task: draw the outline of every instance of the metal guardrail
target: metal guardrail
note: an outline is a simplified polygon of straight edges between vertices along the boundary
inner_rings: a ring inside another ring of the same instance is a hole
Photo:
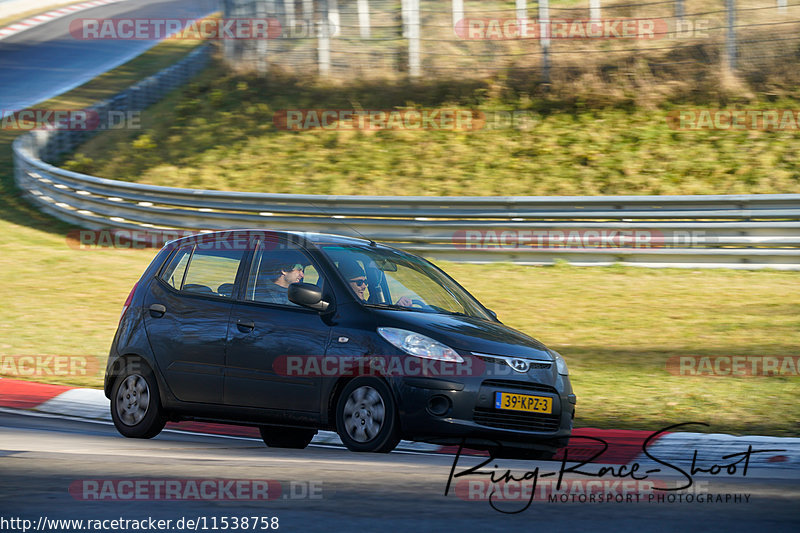
[[[434,258],[458,261],[481,262],[507,261],[545,265],[561,259],[580,265],[625,264],[662,267],[703,267],[800,269],[800,194],[684,196],[518,197],[401,197],[294,195],[184,189],[117,181],[64,170],[43,161],[73,149],[86,138],[87,133],[48,129],[19,136],[13,144],[16,183],[34,204],[57,218],[87,228],[142,232],[249,228],[359,234]],[[98,105],[98,109],[141,109],[153,103],[202,68],[208,57],[208,49],[201,48],[179,63]]]

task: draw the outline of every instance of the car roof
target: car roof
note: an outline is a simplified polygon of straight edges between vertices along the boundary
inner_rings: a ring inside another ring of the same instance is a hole
[[[168,241],[165,245],[179,244],[184,241],[195,240],[199,237],[203,239],[213,239],[214,236],[221,237],[233,237],[237,235],[248,234],[271,234],[280,237],[290,239],[293,237],[309,242],[316,246],[323,244],[340,244],[365,245],[375,242],[365,238],[324,233],[276,230],[252,228],[250,229],[242,229],[220,230],[208,232],[203,232],[199,231],[195,234]]]

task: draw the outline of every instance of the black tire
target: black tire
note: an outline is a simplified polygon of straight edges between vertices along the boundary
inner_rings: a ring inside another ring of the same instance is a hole
[[[166,424],[166,418],[163,413],[156,379],[151,369],[142,361],[138,359],[128,359],[116,380],[111,394],[111,413],[113,422],[117,429],[123,436],[131,438],[151,438],[159,434]]]
[[[316,433],[317,435],[317,430],[313,429],[297,428],[277,426],[260,426],[259,428],[262,439],[268,447],[279,448],[303,449],[307,447]]]
[[[336,408],[336,428],[341,440],[350,451],[387,453],[396,447],[400,439],[400,428],[396,403],[389,387],[384,381],[374,378],[361,377],[348,382],[339,397]]]

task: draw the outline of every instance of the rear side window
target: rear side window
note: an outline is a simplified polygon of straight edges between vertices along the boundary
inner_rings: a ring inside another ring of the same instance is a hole
[[[232,297],[236,276],[243,253],[241,250],[208,250],[196,249],[190,260],[182,288],[183,291],[228,297]]]
[[[244,251],[240,250],[221,249],[202,249],[202,245],[188,245],[179,249],[169,261],[160,277],[171,286],[182,291],[231,298],[233,295],[236,277]]]
[[[169,262],[163,271],[160,278],[177,290],[180,290],[185,272],[194,247],[193,245],[188,245],[181,248],[173,254]]]

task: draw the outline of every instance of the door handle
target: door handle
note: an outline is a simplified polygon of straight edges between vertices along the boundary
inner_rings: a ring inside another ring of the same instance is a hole
[[[162,317],[166,312],[166,307],[161,304],[155,303],[150,305],[149,310],[152,317],[158,318]]]
[[[237,319],[237,326],[241,331],[246,332],[252,331],[254,329],[255,325],[253,321],[244,319]]]

